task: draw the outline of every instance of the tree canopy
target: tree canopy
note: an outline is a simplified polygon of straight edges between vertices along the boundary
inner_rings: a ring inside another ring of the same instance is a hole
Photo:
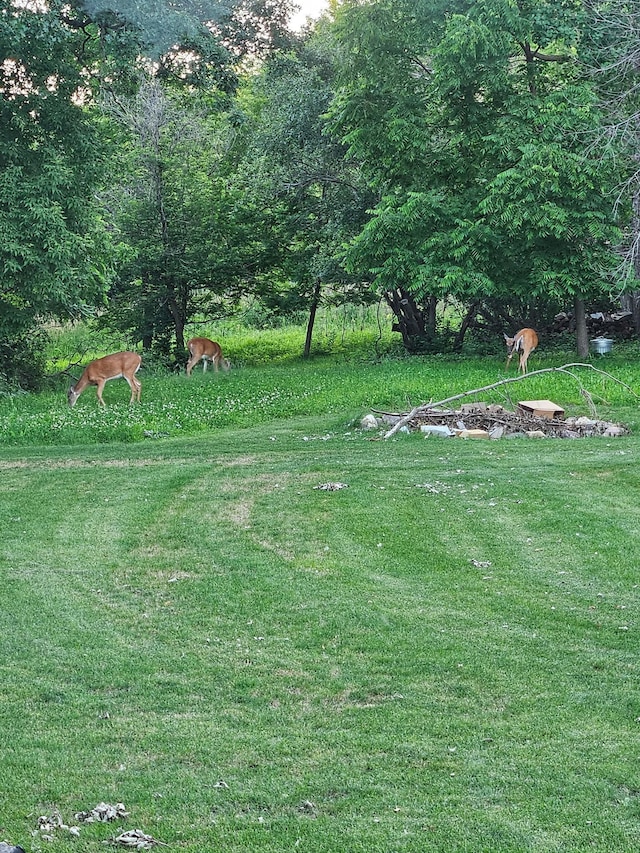
[[[580,4],[515,4],[498,0],[485,0],[433,23],[433,6],[417,5],[410,16],[397,4],[345,5],[340,25],[352,49],[344,69],[342,90],[334,105],[334,121],[381,190],[381,200],[348,254],[349,268],[373,271],[383,291],[405,290],[419,305],[431,294],[452,294],[467,303],[493,299],[521,314],[514,319],[522,322],[540,301],[556,305],[565,299],[602,292],[615,261],[612,249],[620,239],[613,215],[612,194],[620,176],[615,161],[590,147],[601,119],[593,88],[576,58],[583,20]],[[366,50],[354,49],[366,39]]]

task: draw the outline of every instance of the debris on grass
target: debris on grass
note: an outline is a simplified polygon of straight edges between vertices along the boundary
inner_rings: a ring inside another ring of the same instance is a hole
[[[317,810],[316,806],[312,801],[308,800],[304,800],[299,806],[298,810],[302,813],[310,815],[317,816]]]
[[[317,490],[335,491],[349,487],[348,484],[339,482],[328,482],[312,487]]]
[[[75,813],[75,818],[81,823],[100,822],[104,823],[128,817],[130,813],[126,809],[123,803],[111,804],[101,802],[89,811]],[[156,845],[168,846],[138,829],[122,831],[120,834],[109,839],[103,843],[120,845],[139,850],[147,850]],[[80,835],[80,829],[76,826],[70,826],[65,823],[60,812],[56,809],[49,815],[45,815],[38,818],[38,830],[41,834],[41,840],[53,841],[54,837],[51,832],[57,830],[66,830],[76,837]],[[21,848],[6,847],[4,850],[0,844],[0,853],[24,853]]]
[[[421,488],[425,489],[428,493],[433,494],[439,494],[444,491],[446,491],[449,487],[440,482],[432,483],[425,482],[421,484],[416,484],[416,488]]]
[[[501,407],[481,402],[461,405],[461,409],[453,410],[444,407],[465,398],[472,397],[544,374],[559,373],[568,375],[575,380],[593,418],[583,419],[591,422],[585,430],[579,429],[581,418],[571,419],[558,418],[557,414],[564,414],[564,409],[551,402],[551,410],[545,405],[551,401],[533,401],[537,403],[542,402],[545,418],[529,418],[530,424],[515,430],[512,434],[525,435],[529,432],[540,430],[553,437],[576,438],[588,435],[603,435],[607,437],[617,437],[628,433],[628,429],[621,425],[596,420],[596,411],[592,395],[576,373],[576,369],[588,369],[623,387],[636,399],[640,396],[628,385],[610,374],[584,363],[569,363],[559,367],[545,368],[518,376],[506,378],[482,387],[468,390],[435,402],[420,404],[404,415],[378,411],[379,427],[390,426],[383,438],[389,438],[401,431],[409,431],[407,424],[416,430],[424,424],[449,424],[448,418],[454,418],[456,432],[466,429],[496,430],[491,438],[502,437],[509,428],[511,420],[515,417],[525,422],[527,413],[521,409],[519,413],[508,412]],[[493,418],[489,426],[482,416],[487,413],[498,414],[499,408],[502,418]],[[537,421],[545,421],[552,426],[547,429]],[[466,422],[473,417],[475,422]],[[478,414],[474,418],[474,408]]]
[[[138,850],[147,850],[156,845],[168,846],[138,829],[123,832],[119,835],[105,841],[106,844],[114,844],[123,846]]]
[[[129,813],[123,803],[111,804],[101,802],[89,811],[82,811],[74,814],[75,819],[80,823],[109,822],[128,817]],[[59,810],[55,809],[51,814],[40,816],[37,821],[37,829],[42,840],[53,841],[54,837],[53,833],[58,830],[66,831],[74,837],[80,837],[80,827],[66,824]],[[0,853],[6,852],[0,845]],[[6,848],[11,853],[13,848]]]
[[[89,811],[79,812],[74,815],[75,819],[83,823],[102,822],[109,822],[118,819],[128,817],[130,813],[126,811],[125,807],[123,803],[118,803],[114,805],[102,802],[96,805],[93,809]]]
[[[42,838],[46,840],[53,840],[53,836],[49,834],[56,830],[61,830],[69,832],[73,836],[79,836],[81,830],[76,826],[71,826],[65,823],[60,812],[56,809],[49,815],[43,815],[38,818],[37,825],[37,830],[42,833]]]

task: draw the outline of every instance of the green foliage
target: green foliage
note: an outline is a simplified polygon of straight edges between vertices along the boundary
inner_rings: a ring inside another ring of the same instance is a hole
[[[125,332],[166,357],[173,348],[184,350],[183,328],[195,310],[210,311],[233,286],[239,264],[256,253],[258,240],[248,239],[249,230],[243,224],[251,207],[223,177],[228,169],[230,128],[220,114],[225,101],[218,102],[216,110],[207,116],[200,94],[171,93],[156,80],[147,80],[132,100],[112,103],[111,114],[130,136],[127,161],[120,163],[119,180],[110,193],[122,242],[116,281],[111,293],[111,310],[102,317],[104,325]]]
[[[54,326],[47,328],[47,342],[46,353],[50,372],[54,374],[69,367],[73,370],[90,360],[111,353],[131,348],[133,342],[119,335],[110,333],[102,329],[96,319],[88,322]]]
[[[341,262],[342,246],[366,219],[366,210],[372,199],[358,166],[350,160],[343,145],[326,131],[326,112],[335,90],[336,47],[329,32],[320,31],[286,54],[276,54],[252,80],[249,92],[254,115],[253,125],[243,169],[249,196],[260,200],[268,214],[256,223],[273,249],[263,265],[264,274],[257,279],[254,292],[267,306],[276,303],[285,293],[289,302],[307,310],[330,297],[333,303],[368,301],[368,284],[348,275]]]
[[[585,49],[588,65],[592,70],[591,78],[598,96],[603,115],[603,125],[598,141],[600,147],[606,149],[614,148],[620,161],[621,178],[618,198],[624,203],[632,205],[634,213],[625,232],[620,250],[621,262],[619,276],[629,289],[637,290],[640,279],[640,258],[638,252],[640,229],[638,210],[640,195],[640,174],[637,167],[637,156],[639,145],[638,133],[640,112],[638,80],[637,46],[640,33],[640,12],[636,5],[623,2],[603,3],[598,0],[590,0],[584,6],[589,21],[585,33]]]
[[[467,310],[494,308],[494,326],[506,317],[545,317],[576,295],[594,300],[621,290],[614,247],[626,240],[628,265],[636,260],[632,204],[612,200],[626,180],[631,198],[636,174],[634,122],[621,117],[602,146],[604,89],[618,91],[625,115],[637,101],[633,55],[638,17],[632,12],[624,29],[626,5],[540,0],[517,3],[506,0],[377,0],[331,4],[332,17],[299,37],[285,31],[291,4],[248,0],[220,3],[53,0],[50,4],[11,3],[0,21],[0,166],[0,332],[4,376],[38,385],[37,345],[29,371],[22,356],[37,325],[51,318],[78,318],[98,311],[103,327],[140,344],[157,364],[183,364],[186,329],[199,316],[212,323],[242,312],[250,302],[265,325],[276,326],[290,318],[311,320],[322,305],[367,304],[381,296],[392,306],[405,346],[432,351],[443,341],[432,310],[437,298],[452,297]],[[609,48],[612,62],[596,79],[584,73],[588,65],[601,66]]]
[[[45,376],[47,335],[42,331],[33,331],[26,334],[0,339],[0,395],[6,394],[11,395],[25,391],[34,392],[42,390]]]
[[[104,142],[91,110],[81,107],[76,97],[85,87],[85,77],[75,59],[80,37],[62,22],[55,5],[38,11],[23,3],[0,18],[0,53],[7,58],[0,70],[0,161],[0,338],[18,343],[44,318],[79,315],[102,299],[109,276],[109,240],[93,199],[103,163]]]
[[[0,92],[0,269],[0,339],[17,341],[44,319],[86,316],[103,304],[116,266],[120,272],[113,326],[137,332],[140,339],[155,335],[165,350],[168,331],[175,330],[178,351],[184,346],[179,333],[186,318],[191,290],[219,282],[225,271],[213,257],[212,241],[229,238],[229,210],[241,210],[240,196],[209,180],[213,148],[220,148],[220,133],[210,134],[215,122],[202,119],[202,107],[215,108],[214,118],[237,85],[237,57],[249,54],[254,57],[287,41],[285,22],[290,10],[288,2],[273,5],[249,0],[227,4],[212,2],[142,3],[133,0],[54,3],[44,5],[17,3],[0,20]],[[152,73],[165,86],[165,107],[147,98],[138,112],[130,108],[130,99],[143,73]],[[119,108],[139,132],[139,159],[135,162],[130,143],[95,106],[98,101],[112,117]],[[128,206],[115,191],[116,180],[104,174],[110,144],[114,146],[109,166],[125,184]],[[243,246],[242,214],[236,215],[234,248]],[[190,107],[190,120],[176,108],[181,97]],[[127,326],[122,318],[128,309],[132,314]],[[141,162],[151,175],[145,183]],[[163,216],[170,216],[170,232]]]
[[[543,294],[553,300],[569,299],[577,292],[589,296],[608,292],[621,233],[613,219],[613,191],[620,178],[619,165],[611,151],[606,154],[584,143],[594,139],[602,119],[595,103],[593,83],[584,79],[575,60],[585,24],[581,3],[568,2],[556,7],[544,2],[519,5],[498,0],[485,0],[442,17],[434,28],[424,5],[415,8],[407,21],[388,2],[345,6],[337,22],[338,39],[344,43],[341,89],[331,106],[332,121],[383,194],[370,219],[348,249],[345,263],[353,274],[371,275],[381,291],[401,287],[422,305],[434,294],[451,294],[472,304],[480,298],[494,298],[506,307],[533,303]],[[396,110],[399,105],[409,132],[399,133]]]

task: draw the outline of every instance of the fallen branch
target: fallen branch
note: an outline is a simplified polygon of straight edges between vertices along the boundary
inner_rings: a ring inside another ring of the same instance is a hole
[[[586,368],[594,371],[621,385],[635,397],[639,396],[630,386],[608,373],[597,368],[590,364],[582,363],[569,363],[559,367],[543,368],[517,376],[509,377],[494,383],[449,397],[439,401],[421,405],[416,407],[410,412],[401,417],[399,421],[385,434],[383,438],[390,438],[404,426],[417,416],[428,413],[432,409],[439,408],[455,401],[529,378],[546,373],[558,372],[567,374],[579,384],[581,391],[591,410],[596,410],[588,392],[583,388],[582,384],[570,368]]]

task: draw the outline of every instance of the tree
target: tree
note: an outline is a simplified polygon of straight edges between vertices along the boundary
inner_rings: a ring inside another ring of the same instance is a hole
[[[80,49],[80,35],[65,25],[55,4],[42,11],[27,4],[6,7],[0,18],[0,251],[0,338],[3,342],[0,369],[7,377],[16,377],[30,384],[37,382],[37,373],[27,376],[21,352],[34,357],[32,344],[38,323],[45,318],[78,316],[102,299],[109,276],[108,239],[93,198],[93,190],[99,180],[104,160],[104,141],[93,113],[81,104],[86,83],[75,57]]]
[[[121,238],[121,261],[110,297],[110,310],[102,322],[130,332],[132,337],[163,356],[183,361],[185,350],[185,328],[195,313],[213,316],[228,307],[244,277],[253,277],[265,250],[254,221],[262,215],[232,176],[242,152],[246,118],[235,96],[241,63],[261,57],[294,39],[285,27],[290,4],[243,0],[232,7],[219,6],[219,13],[207,28],[216,37],[207,50],[182,40],[180,49],[167,50],[147,72],[134,96],[114,95],[105,100],[107,111],[127,133],[128,167],[123,173],[121,160],[114,164],[118,177],[107,201],[113,210]]]
[[[267,275],[258,283],[257,294],[264,304],[277,304],[281,312],[286,302],[290,311],[306,310],[309,314],[303,356],[310,354],[315,316],[322,301],[341,302],[372,301],[368,283],[349,275],[342,264],[343,245],[362,225],[374,197],[364,181],[358,162],[346,156],[345,146],[327,132],[325,114],[333,96],[335,49],[329,30],[321,25],[316,32],[307,34],[293,50],[275,54],[256,77],[251,88],[255,112],[254,128],[247,154],[247,186],[264,199],[264,205],[271,213],[262,223],[269,242],[280,247],[271,256]]]
[[[209,96],[193,92],[173,91],[154,77],[141,86],[136,98],[111,100],[108,109],[127,132],[127,159],[121,158],[118,180],[106,200],[121,238],[121,259],[110,295],[110,309],[101,321],[105,325],[127,331],[134,340],[142,341],[143,347],[182,361],[185,353],[185,327],[194,313],[219,311],[232,292],[241,267],[256,249],[256,241],[242,224],[248,217],[247,205],[229,177],[235,161],[233,120],[222,107],[223,100],[212,108]]]
[[[423,306],[434,296],[453,296],[472,307],[490,300],[529,313],[536,303],[587,297],[605,291],[618,234],[605,198],[617,179],[614,160],[603,160],[584,148],[583,139],[601,121],[591,85],[581,75],[575,59],[583,24],[580,5],[569,1],[551,5],[539,0],[526,5],[494,0],[469,5],[462,13],[439,17],[435,26],[430,13],[439,12],[437,5],[418,4],[412,12],[383,0],[360,6],[347,3],[338,17],[338,36],[350,47],[341,93],[333,105],[334,121],[355,154],[370,165],[370,180],[383,191],[372,218],[354,242],[348,256],[349,269],[372,272],[384,293],[404,295],[405,303]],[[530,322],[531,316],[516,317],[520,326]]]
[[[625,165],[622,170],[621,181],[612,200],[614,209],[621,205],[631,207],[631,216],[620,247],[621,262],[618,272],[619,280],[626,286],[621,294],[624,305],[632,311],[636,334],[640,335],[640,211],[640,88],[638,45],[640,41],[640,13],[635,5],[618,0],[604,3],[599,0],[589,0],[586,6],[589,17],[589,26],[586,31],[587,52],[585,61],[599,96],[605,122],[593,144],[600,150],[609,150],[612,146]]]

